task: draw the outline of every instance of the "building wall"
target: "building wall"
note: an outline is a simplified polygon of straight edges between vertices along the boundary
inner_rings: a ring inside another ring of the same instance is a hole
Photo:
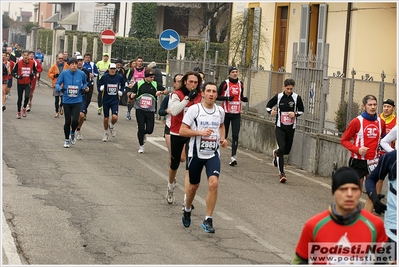
[[[33,19],[34,13],[34,8],[33,3],[35,2],[22,2],[6,1],[2,1],[1,8],[2,6],[2,15],[5,11],[10,13],[10,18],[14,20],[16,20],[19,15],[20,17],[21,11],[27,11],[32,13],[32,15],[29,20],[30,22],[34,22],[34,17]]]
[[[353,67],[357,74],[355,77],[359,78],[367,73],[373,76],[374,80],[381,81],[381,73],[383,69],[386,75],[386,80],[392,82],[393,79],[397,79],[396,73],[397,71],[397,17],[396,2],[388,3],[380,2],[376,3],[354,2],[351,22],[347,71],[349,77]],[[329,76],[338,71],[342,72],[344,57],[344,46],[345,42],[347,10],[348,3],[331,2],[327,2],[328,8],[326,31],[326,43],[330,43],[329,68]],[[266,40],[260,43],[259,64],[269,70],[273,55],[273,42],[275,33],[274,25],[275,17],[276,3],[266,2],[259,2],[262,9],[261,28],[261,36]],[[292,55],[294,42],[299,42],[301,14],[301,5],[310,3],[302,2],[304,3],[289,2],[288,31],[286,50],[286,67],[287,72],[291,72]],[[250,3],[240,2],[233,3],[233,18],[241,14],[248,7]],[[234,30],[230,33],[234,34]]]

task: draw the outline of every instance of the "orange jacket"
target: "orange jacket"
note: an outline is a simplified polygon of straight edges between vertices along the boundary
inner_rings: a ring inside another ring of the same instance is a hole
[[[52,86],[54,89],[57,80],[57,78],[53,76],[56,74],[60,74],[58,66],[58,62],[55,62],[50,68],[48,72],[48,76],[51,80],[52,78]],[[64,66],[63,70],[69,69],[69,65],[65,62],[64,61]]]

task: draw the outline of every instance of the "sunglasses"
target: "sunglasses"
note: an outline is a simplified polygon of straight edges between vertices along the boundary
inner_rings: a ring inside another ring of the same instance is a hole
[[[62,58],[57,58],[60,59],[64,59]]]

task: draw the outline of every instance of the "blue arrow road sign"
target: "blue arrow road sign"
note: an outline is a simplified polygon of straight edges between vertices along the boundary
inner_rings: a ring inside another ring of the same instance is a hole
[[[177,47],[180,41],[180,38],[178,33],[174,30],[170,29],[165,29],[160,35],[159,40],[160,44],[164,49],[168,50],[172,50]]]

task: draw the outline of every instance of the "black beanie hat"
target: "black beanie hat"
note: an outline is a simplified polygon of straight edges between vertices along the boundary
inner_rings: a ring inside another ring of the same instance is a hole
[[[230,74],[233,70],[238,70],[237,67],[233,66],[230,66],[228,69],[228,73]]]
[[[333,174],[332,179],[332,194],[341,186],[348,183],[352,183],[358,185],[360,189],[361,184],[360,183],[360,179],[358,174],[353,168],[349,167],[341,167]]]

